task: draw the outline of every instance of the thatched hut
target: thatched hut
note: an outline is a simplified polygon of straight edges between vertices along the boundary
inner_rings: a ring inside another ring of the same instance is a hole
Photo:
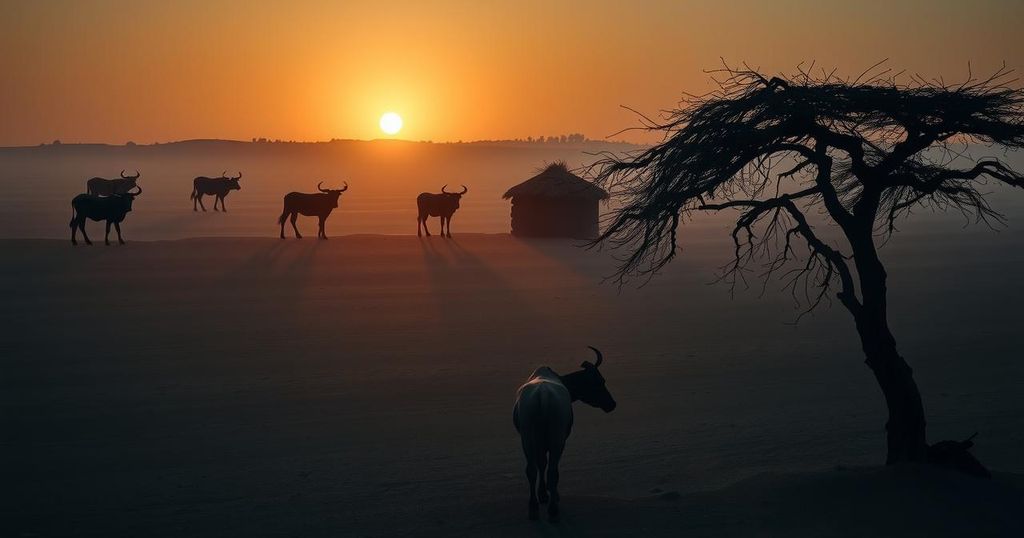
[[[503,198],[512,200],[511,218],[513,235],[528,237],[566,237],[590,240],[599,234],[599,201],[608,199],[608,193],[595,185],[571,173],[564,162],[558,162],[548,166],[537,175],[511,188],[504,194]]]

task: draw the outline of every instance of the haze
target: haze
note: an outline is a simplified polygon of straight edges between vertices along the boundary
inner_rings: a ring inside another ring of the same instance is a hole
[[[1024,6],[1018,2],[817,2],[791,0],[783,2],[731,2],[723,6],[700,2],[649,2],[639,7],[608,1],[570,2],[510,2],[498,5],[457,2],[365,4],[185,1],[161,4],[112,1],[8,3],[0,20],[0,101],[6,117],[0,125],[0,145],[32,145],[57,139],[67,142],[145,143],[196,138],[316,140],[384,137],[377,125],[381,113],[393,109],[406,120],[401,139],[443,141],[517,138],[575,132],[599,139],[638,122],[621,104],[651,115],[676,102],[682,90],[699,93],[709,88],[702,70],[718,66],[722,57],[773,72],[813,60],[830,69],[837,66],[853,74],[887,57],[895,69],[910,68],[930,77],[963,78],[970,62],[976,73],[990,71],[1005,61],[1014,70],[1023,67],[1019,31],[1024,19]],[[620,134],[619,139],[644,141],[643,133]]]

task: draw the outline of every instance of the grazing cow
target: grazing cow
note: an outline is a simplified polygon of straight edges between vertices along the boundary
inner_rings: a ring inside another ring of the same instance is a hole
[[[76,232],[80,229],[87,245],[92,244],[86,232],[84,224],[87,218],[96,221],[106,221],[105,243],[109,246],[109,235],[111,224],[115,225],[119,243],[124,244],[125,242],[122,237],[120,225],[128,212],[132,211],[132,205],[136,196],[140,195],[142,191],[141,187],[136,186],[137,191],[111,195],[103,197],[89,194],[79,194],[72,201],[73,215],[69,225],[71,229],[71,240],[73,245],[77,245]]]
[[[242,176],[241,172],[235,177],[228,177],[224,171],[221,176],[214,178],[202,176],[194,178],[194,187],[190,198],[193,202],[193,209],[197,212],[196,201],[205,213],[206,209],[202,202],[202,196],[207,195],[211,195],[215,196],[215,201],[213,209],[217,212],[217,204],[219,200],[221,211],[226,212],[226,208],[224,204],[224,199],[231,190],[240,190],[240,186],[239,181]]]
[[[598,369],[603,361],[602,352],[590,346],[596,355],[596,362],[592,364],[587,360],[582,363],[582,370],[561,376],[546,366],[537,368],[524,385],[518,389],[513,414],[513,422],[520,435],[522,446],[527,462],[526,472],[530,487],[529,512],[530,519],[538,519],[539,504],[549,502],[548,511],[550,521],[557,521],[559,516],[559,494],[557,488],[559,477],[559,461],[573,424],[572,402],[580,400],[592,406],[600,408],[607,413],[615,409],[616,403],[606,387],[604,379]]]
[[[348,189],[347,181],[342,189],[323,189],[321,181],[318,185],[319,193],[308,193],[290,192],[284,198],[284,209],[278,220],[280,225],[280,237],[284,240],[284,225],[286,218],[290,217],[290,221],[295,233],[296,238],[302,238],[296,226],[297,214],[319,217],[319,228],[318,237],[327,240],[324,228],[326,219],[338,205],[339,196]]]
[[[430,193],[422,193],[417,197],[418,215],[417,235],[421,236],[420,228],[426,231],[427,236],[431,235],[427,226],[427,217],[440,217],[441,225],[441,236],[444,238],[447,221],[447,237],[451,238],[450,226],[452,215],[460,206],[460,199],[469,190],[463,184],[463,191],[459,193],[448,193],[444,185],[440,194]]]
[[[135,176],[126,176],[124,170],[122,170],[118,179],[107,179],[99,177],[93,177],[87,181],[87,193],[91,195],[100,196],[108,196],[116,194],[123,194],[136,187],[137,179],[141,176],[137,169]]]

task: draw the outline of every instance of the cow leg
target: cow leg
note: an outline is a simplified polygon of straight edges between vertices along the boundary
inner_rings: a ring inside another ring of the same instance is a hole
[[[290,221],[294,231],[296,238],[303,238],[299,231],[296,224],[298,213],[294,211],[290,216]]]
[[[105,243],[108,247],[110,245],[109,238],[109,234],[111,226],[111,221],[107,220],[106,222],[105,229]]]
[[[220,199],[221,210],[222,212],[226,212],[225,200],[226,196],[221,196]]]
[[[420,237],[422,236],[421,230],[422,220],[421,216],[417,216],[417,236]]]
[[[206,210],[202,200],[202,194],[200,193],[201,194],[197,194],[196,199],[198,202],[203,212],[206,212]]]
[[[539,519],[539,504],[537,496],[537,483],[538,473],[536,456],[537,452],[536,447],[537,443],[534,435],[528,430],[520,430],[520,440],[524,455],[527,463],[525,471],[529,484],[528,518],[532,520]],[[520,428],[517,423],[517,430]]]
[[[451,232],[451,221],[452,217],[450,214],[447,218],[447,237],[450,238],[452,237]]]
[[[73,245],[77,245],[77,241],[76,237],[77,231],[77,223],[75,218],[73,217],[69,223],[69,226],[71,230],[71,241]]]
[[[198,211],[197,202],[197,194],[194,190],[190,198],[193,200],[193,208],[194,212]]]
[[[115,222],[114,225],[115,229],[117,233],[119,244],[123,245],[125,242],[122,237],[120,226],[120,222]]]
[[[86,232],[85,225],[85,218],[81,218],[78,223],[79,228],[87,245],[92,245],[92,243],[88,236]]]
[[[559,470],[559,462],[564,448],[564,444],[561,445],[557,444],[549,448],[547,480],[547,484],[550,497],[548,508],[549,521],[556,522],[559,520],[560,512],[559,508],[560,500],[560,496],[558,492]]]
[[[422,219],[422,223],[424,231],[425,231],[425,235],[429,237],[432,234],[429,232],[428,223],[428,217],[424,216]]]
[[[537,494],[540,504],[546,504],[549,500],[548,487],[546,477],[546,472],[548,464],[548,457],[544,450],[540,450],[537,457],[538,467],[538,473],[539,481]]]
[[[538,470],[533,458],[528,458],[526,473],[529,482],[530,492],[530,496],[528,506],[528,519],[535,520],[539,518],[539,504],[536,489],[538,473],[537,472]]]
[[[326,217],[320,216],[318,223],[318,237],[325,240],[327,239],[324,228],[325,226]]]

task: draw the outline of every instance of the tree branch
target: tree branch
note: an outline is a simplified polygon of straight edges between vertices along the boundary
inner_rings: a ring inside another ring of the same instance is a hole
[[[792,233],[799,233],[808,244],[813,257],[820,256],[825,260],[828,272],[822,284],[827,289],[833,271],[839,276],[842,290],[836,295],[844,305],[856,315],[862,307],[856,296],[854,283],[850,270],[843,255],[823,241],[814,233],[805,216],[793,201],[795,200],[820,194],[820,188],[816,186],[798,192],[764,200],[732,200],[718,204],[700,204],[695,209],[715,211],[732,208],[750,208],[739,218],[732,234],[736,248],[734,268],[738,268],[743,260],[738,233],[746,229],[749,245],[754,237],[751,227],[764,215],[772,211],[785,210],[795,223],[795,226],[786,232],[786,242],[781,255],[782,260],[786,261],[789,250],[789,238]],[[808,263],[798,274],[803,274],[811,270],[811,259]],[[823,297],[824,291],[818,297]],[[773,226],[776,219],[772,219]]]

